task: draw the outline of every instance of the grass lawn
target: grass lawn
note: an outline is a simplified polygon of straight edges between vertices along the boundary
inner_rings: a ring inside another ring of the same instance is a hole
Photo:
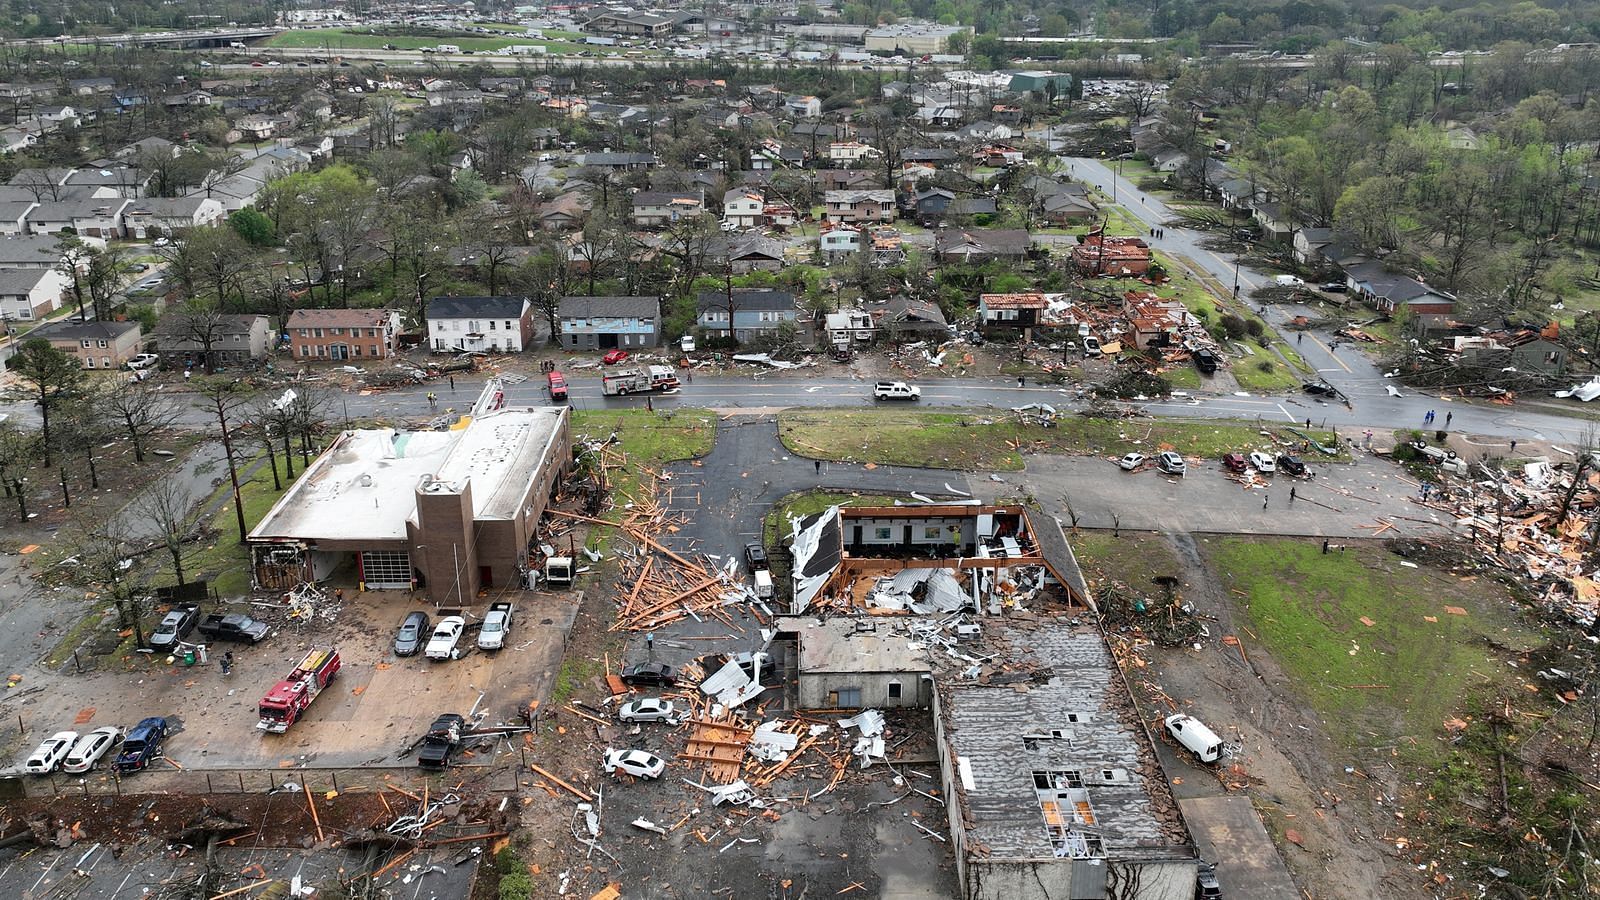
[[[1035,229],[1035,233],[1078,236],[1084,235],[1093,227],[1098,227],[1102,223],[1107,223],[1110,234],[1135,236],[1146,235],[1149,229],[1133,217],[1121,206],[1103,202],[1100,207],[1100,213],[1094,222],[1067,228],[1049,227]]]
[[[694,458],[709,453],[715,440],[716,418],[714,414],[701,410],[677,410],[670,412],[653,412],[641,409],[620,410],[573,410],[572,431],[575,439],[603,440],[612,433],[618,434],[620,448],[632,463],[645,465],[658,471],[663,463]],[[619,522],[624,517],[627,504],[641,498],[648,482],[637,469],[615,470],[608,474],[615,505],[609,514],[600,517]],[[589,546],[598,552],[609,542],[610,529],[597,528],[590,532]]]
[[[221,597],[243,596],[249,593],[251,581],[248,551],[237,539],[237,522],[232,496],[231,483],[225,479],[220,487],[199,505],[202,511],[221,503],[206,522],[214,536],[212,543],[185,554],[186,576],[192,579],[207,579]],[[292,482],[286,482],[282,490],[274,489],[272,472],[265,464],[248,480],[242,476],[256,460],[249,460],[240,464],[241,488],[247,529],[257,525]],[[170,559],[164,553],[150,557],[155,564],[170,567]],[[304,470],[297,456],[295,472],[297,476]],[[280,481],[284,477],[281,457],[278,461]],[[265,461],[265,454],[254,459]]]
[[[1355,748],[1397,744],[1423,755],[1417,761],[1448,752],[1446,744],[1432,739],[1471,694],[1510,679],[1505,665],[1485,643],[1485,638],[1512,649],[1530,649],[1543,643],[1538,633],[1517,624],[1510,597],[1493,581],[1403,565],[1399,558],[1372,544],[1351,546],[1347,552],[1322,553],[1320,542],[1310,540],[1226,538],[1210,542],[1206,551],[1227,589],[1243,599],[1253,633],[1239,636],[1262,644],[1294,682],[1296,692],[1330,724],[1330,736]]]
[[[1052,429],[1020,424],[1011,416],[994,413],[929,413],[910,411],[807,410],[783,412],[779,418],[779,435],[788,449],[803,456],[839,461],[983,471],[1021,471],[1023,466],[1022,450],[1119,454],[1138,448],[1171,448],[1190,456],[1212,457],[1259,441],[1260,425],[1253,423],[1158,421],[1119,421],[1067,416]]]

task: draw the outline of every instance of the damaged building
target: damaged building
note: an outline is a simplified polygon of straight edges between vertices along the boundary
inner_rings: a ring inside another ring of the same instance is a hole
[[[491,381],[470,412],[445,431],[406,431],[390,428],[349,430],[340,435],[279,500],[249,535],[254,582],[262,588],[277,590],[338,577],[342,570],[362,590],[422,590],[436,603],[466,603],[482,588],[522,585],[530,542],[553,488],[572,463],[568,409],[564,407],[507,407],[499,381]]]
[[[985,506],[975,502],[884,507],[836,507],[792,521],[792,613],[777,620],[778,639],[795,641],[798,707],[808,709],[929,708],[962,896],[966,900],[1182,900],[1193,896],[1199,858],[1154,754],[1154,745],[1092,614],[1094,608],[1058,524],[1048,521],[1037,530],[1021,506]]]

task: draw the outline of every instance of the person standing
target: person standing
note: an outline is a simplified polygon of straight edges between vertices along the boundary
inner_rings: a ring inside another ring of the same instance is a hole
[[[1270,494],[1266,494],[1263,498],[1263,505],[1262,509],[1265,510],[1267,509],[1270,501]]]
[[[227,651],[220,660],[221,672],[225,676],[230,674],[233,662],[233,655],[231,651]]]
[[[1446,428],[1450,427],[1453,416],[1453,411],[1447,411],[1447,415],[1445,421],[1445,426]]]
[[[1295,486],[1291,486],[1289,497],[1289,502],[1292,504],[1295,500],[1297,496],[1297,491]]]

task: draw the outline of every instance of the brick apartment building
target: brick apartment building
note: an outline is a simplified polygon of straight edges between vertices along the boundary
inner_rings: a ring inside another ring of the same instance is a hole
[[[290,338],[292,356],[299,361],[379,360],[389,358],[396,353],[401,324],[399,311],[389,309],[301,309],[291,313],[284,327]]]

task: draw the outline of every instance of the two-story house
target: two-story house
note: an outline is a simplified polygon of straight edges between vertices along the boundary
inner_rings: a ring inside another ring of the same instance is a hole
[[[840,142],[831,142],[828,146],[827,154],[830,164],[836,168],[851,168],[873,159],[881,154],[878,150],[866,144],[856,141],[844,141]]]
[[[896,217],[895,192],[889,189],[871,189],[867,190],[829,190],[824,193],[825,214],[830,219],[843,222],[893,222]]]
[[[794,295],[784,291],[762,289],[736,290],[700,292],[697,298],[697,328],[709,334],[724,337],[731,335],[738,343],[760,337],[775,334],[784,322],[793,323],[798,317]]]
[[[486,351],[491,352],[521,352],[532,342],[534,335],[533,311],[531,301],[526,296],[502,296],[476,297],[442,296],[431,299],[427,304],[426,313],[429,347],[436,352]]]
[[[299,361],[355,361],[388,359],[395,354],[401,326],[400,312],[389,309],[299,309],[290,314],[285,326],[290,338],[291,353]]]
[[[142,240],[169,235],[182,229],[215,225],[225,217],[225,211],[221,202],[212,198],[197,196],[180,198],[148,198],[134,201],[123,212],[124,229],[129,239]]]
[[[36,268],[16,269],[0,269],[0,318],[9,321],[33,321],[58,308],[71,283],[67,275],[53,268]]]
[[[632,218],[636,226],[644,228],[660,227],[699,215],[704,212],[704,198],[702,193],[690,193],[651,191],[639,191],[632,196]]]
[[[833,263],[851,257],[861,249],[861,232],[857,227],[843,224],[824,227],[819,234],[819,249],[825,263]]]
[[[141,330],[138,323],[94,320],[87,321],[69,318],[43,324],[28,333],[27,339],[44,339],[55,348],[78,360],[83,369],[106,370],[118,368],[139,352],[141,341]]]
[[[797,118],[814,119],[820,116],[822,111],[822,105],[820,99],[811,95],[791,95],[785,99],[785,111],[791,116]]]
[[[624,296],[602,297],[568,296],[561,298],[558,311],[560,344],[566,350],[597,350],[622,349],[635,350],[656,346],[659,340],[659,320],[660,298],[656,296]]]
[[[168,369],[185,369],[196,368],[209,371],[225,368],[245,367],[267,359],[274,337],[268,316],[255,314],[220,314],[215,316],[193,317],[178,314],[163,319],[155,332],[156,352]]]
[[[724,196],[723,220],[731,226],[742,229],[759,227],[763,222],[765,202],[764,195],[759,191],[747,188],[730,190]]]

